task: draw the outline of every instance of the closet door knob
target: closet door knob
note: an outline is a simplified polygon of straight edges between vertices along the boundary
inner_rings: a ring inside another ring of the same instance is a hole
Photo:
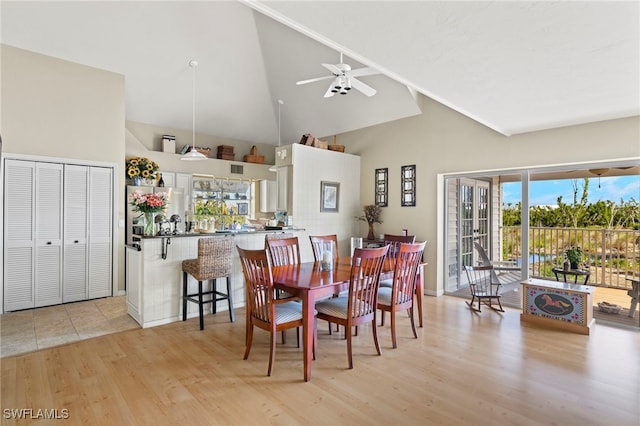
[[[79,243],[79,240],[74,240],[74,243],[77,243],[75,244]]]
[[[45,243],[48,245],[51,245],[52,243],[53,242],[49,241]]]

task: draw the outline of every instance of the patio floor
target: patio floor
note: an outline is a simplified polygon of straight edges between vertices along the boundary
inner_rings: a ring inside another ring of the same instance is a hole
[[[593,302],[594,306],[593,315],[597,322],[603,322],[608,324],[634,328],[636,330],[640,331],[640,306],[637,308],[633,318],[628,316],[631,299],[627,294],[627,290],[602,287],[595,287]],[[522,309],[522,299],[521,286],[518,280],[508,284],[503,285],[501,291],[502,296],[501,301],[504,306]],[[609,314],[600,311],[597,304],[604,301],[623,307],[619,314]],[[467,286],[449,295],[470,299],[471,295]]]

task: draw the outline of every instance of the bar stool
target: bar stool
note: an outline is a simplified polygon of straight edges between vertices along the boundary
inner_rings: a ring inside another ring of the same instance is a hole
[[[183,281],[183,321],[187,320],[187,302],[197,303],[199,307],[200,330],[204,330],[204,319],[203,304],[212,303],[212,314],[216,313],[216,305],[218,301],[228,300],[230,321],[234,323],[234,316],[231,281],[232,265],[233,237],[214,237],[212,238],[202,238],[198,240],[198,258],[182,261]],[[188,275],[193,276],[198,282],[198,293],[188,294]],[[216,290],[217,278],[226,278],[227,287],[226,294]],[[203,291],[203,281],[212,281],[210,291]],[[211,296],[207,299],[203,299],[205,295]]]

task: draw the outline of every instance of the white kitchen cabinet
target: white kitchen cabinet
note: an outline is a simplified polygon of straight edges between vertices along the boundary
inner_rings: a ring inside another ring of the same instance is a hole
[[[172,172],[160,172],[165,187],[175,187],[176,185],[176,173]]]
[[[181,212],[182,220],[186,222],[186,212],[193,212],[192,189],[192,175],[184,173],[176,173],[175,187],[181,189],[184,197],[184,202],[185,212]]]
[[[276,212],[277,198],[277,181],[261,180],[260,183],[260,211],[263,213],[272,212]]]
[[[277,177],[277,192],[276,211],[286,211],[289,216],[294,214],[292,206],[292,166],[279,166],[276,173]]]

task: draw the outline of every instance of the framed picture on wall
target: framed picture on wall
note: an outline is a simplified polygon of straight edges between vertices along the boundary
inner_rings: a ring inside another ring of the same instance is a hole
[[[380,168],[375,170],[375,183],[374,181],[375,189],[375,204],[381,207],[388,207],[388,168]]]
[[[340,184],[336,182],[331,182],[321,181],[321,188],[320,211],[323,212],[338,212],[339,204],[339,188]]]
[[[416,206],[416,166],[414,165],[401,166],[401,206]]]
[[[241,215],[247,215],[248,213],[248,203],[239,203],[237,204],[238,208],[238,214]]]

